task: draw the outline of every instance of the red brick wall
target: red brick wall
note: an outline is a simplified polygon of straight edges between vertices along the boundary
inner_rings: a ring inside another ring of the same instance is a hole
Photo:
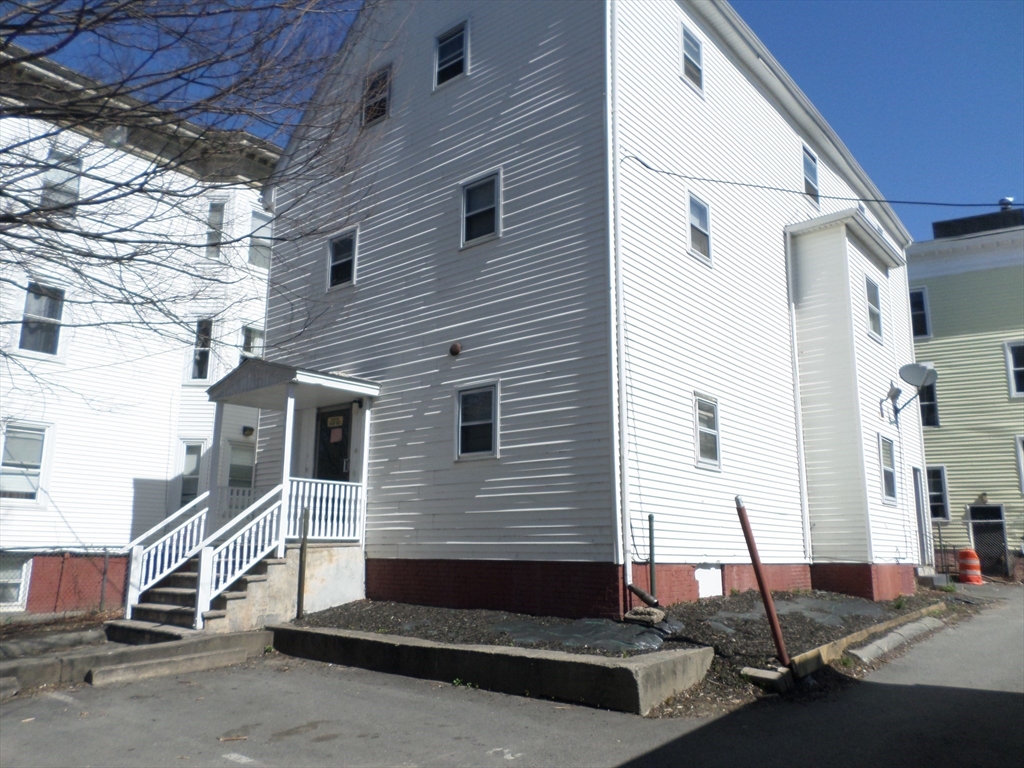
[[[26,610],[31,613],[60,613],[70,611],[99,609],[102,593],[106,610],[123,604],[128,562],[127,556],[112,556],[108,559],[105,593],[103,589],[104,556],[87,556],[66,553],[51,555],[40,555],[33,558]]]
[[[811,565],[811,577],[813,588],[858,596],[873,600],[882,601],[894,599],[901,594],[912,595],[916,592],[915,566],[911,565],[854,563],[848,564],[837,563]]]
[[[656,565],[656,577],[657,597],[661,605],[671,605],[682,602],[689,602],[698,600],[698,584],[694,574],[696,565],[666,563]],[[650,593],[649,568],[647,564],[634,563],[632,567],[632,577],[634,585]],[[624,588],[623,602],[625,610],[645,604],[641,600]],[[621,567],[619,573],[621,580]]]
[[[768,564],[763,567],[769,590],[775,591],[810,590],[812,585],[810,565],[804,564]],[[741,592],[759,589],[752,564],[725,564],[723,568],[723,583],[726,596],[734,590]]]

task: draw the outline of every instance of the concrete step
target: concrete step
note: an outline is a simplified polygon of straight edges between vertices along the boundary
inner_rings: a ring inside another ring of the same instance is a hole
[[[189,628],[173,625],[133,619],[121,619],[105,622],[104,627],[108,641],[129,645],[147,645],[178,640],[201,635],[199,631]]]
[[[146,591],[141,597],[141,602],[173,606],[190,607],[194,609],[196,602],[196,589],[184,587],[157,587]]]
[[[189,588],[195,589],[198,581],[198,574],[195,572],[176,572],[167,576],[157,585],[158,587]]]
[[[245,599],[247,593],[243,590],[239,591],[228,591],[220,594],[211,601],[211,610],[226,610],[228,604],[233,601]]]
[[[144,660],[114,665],[99,667],[90,671],[85,680],[95,686],[121,682],[130,682],[155,677],[189,673],[233,665],[246,661],[248,652],[243,648],[227,649],[180,655],[165,659]]]
[[[152,622],[159,624],[169,624],[181,627],[192,628],[195,616],[195,609],[181,606],[171,606],[154,603],[140,603],[132,607],[131,617],[138,620]]]

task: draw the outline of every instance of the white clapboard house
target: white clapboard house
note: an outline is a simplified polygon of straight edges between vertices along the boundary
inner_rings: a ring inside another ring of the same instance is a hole
[[[123,546],[213,485],[230,487],[231,505],[241,509],[251,501],[258,411],[228,408],[221,437],[226,459],[213,477],[209,474],[215,410],[204,391],[248,355],[261,353],[270,243],[257,179],[264,178],[278,158],[250,137],[238,136],[238,154],[208,158],[198,126],[115,129],[99,135],[81,109],[96,95],[91,82],[47,60],[17,63],[4,64],[0,134],[5,212],[42,222],[32,227],[7,227],[2,234],[0,313],[3,461],[0,482],[0,547],[2,551],[2,608],[43,613],[119,605],[125,578]],[[99,266],[125,257],[120,242],[136,250],[123,269]],[[156,296],[159,312],[139,305],[145,296]],[[36,114],[53,114],[53,122],[18,115]],[[79,108],[60,120],[64,104]],[[132,110],[128,99],[108,106]]]
[[[266,509],[250,560],[303,535],[319,546],[360,545],[351,593],[369,598],[567,615],[620,615],[631,603],[630,582],[648,590],[648,516],[653,515],[658,598],[667,603],[753,587],[754,579],[733,499],[743,496],[773,588],[831,588],[882,600],[912,590],[923,550],[914,475],[924,464],[919,416],[912,407],[896,418],[887,395],[913,353],[904,252],[910,236],[844,144],[732,8],[724,2],[384,2],[360,14],[313,111],[278,165],[287,174],[272,187],[275,238],[267,319],[268,358],[245,363],[209,390],[222,410],[234,404],[261,408],[256,486]],[[208,552],[200,604],[236,575],[242,559],[221,548]]]

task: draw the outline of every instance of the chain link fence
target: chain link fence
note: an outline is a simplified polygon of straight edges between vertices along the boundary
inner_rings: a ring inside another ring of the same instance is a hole
[[[115,550],[70,551],[65,549],[39,550],[30,551],[0,550],[0,619],[6,624],[22,621],[38,621],[46,617],[77,616],[82,614],[115,612],[123,607],[128,571],[128,556]]]

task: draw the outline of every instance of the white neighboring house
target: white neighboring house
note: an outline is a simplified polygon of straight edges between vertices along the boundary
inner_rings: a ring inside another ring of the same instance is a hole
[[[94,607],[100,590],[99,563],[207,487],[214,409],[204,390],[248,355],[261,355],[269,246],[257,178],[272,168],[277,155],[241,134],[239,155],[199,169],[184,164],[172,171],[159,170],[180,147],[158,132],[97,137],[86,130],[29,119],[5,117],[0,123],[6,205],[55,206],[83,232],[131,230],[136,243],[150,238],[156,245],[146,256],[161,263],[148,272],[124,270],[124,305],[112,303],[93,281],[114,279],[118,273],[93,268],[88,259],[111,253],[111,243],[52,231],[21,248],[25,228],[5,231],[0,282],[0,331],[3,449],[0,483],[0,548],[3,560],[2,608],[38,612]],[[231,458],[223,463],[214,485],[231,486],[239,504],[251,495],[258,413],[254,409],[232,408],[224,415],[223,443]],[[3,94],[5,99],[31,99],[35,89],[59,89],[64,81],[85,88],[81,77],[43,60],[19,68]],[[150,280],[162,287],[166,324],[134,306],[133,280]],[[73,552],[78,583],[71,592],[49,579],[54,553]],[[125,565],[122,557],[113,565],[106,595],[108,606],[120,603]],[[139,178],[155,174],[146,194],[111,195],[118,181]]]
[[[654,514],[659,599],[667,603],[754,586],[749,560],[733,497],[743,496],[775,588],[819,587],[884,599],[915,590],[915,567],[930,549],[914,472],[924,467],[920,420],[915,407],[895,419],[885,395],[913,354],[904,252],[910,236],[841,140],[731,7],[720,0],[568,3],[469,2],[385,3],[355,22],[374,29],[343,49],[335,79],[320,86],[328,103],[362,98],[362,116],[323,151],[317,131],[295,137],[281,165],[319,170],[275,187],[274,281],[289,290],[269,297],[267,335],[278,374],[234,374],[210,393],[222,402],[255,402],[273,387],[279,404],[262,414],[258,485],[280,484],[282,461],[293,488],[349,481],[365,496],[366,595],[371,598],[573,615],[619,615],[630,605],[629,581],[646,588],[647,515]],[[329,373],[351,382],[316,398],[303,382]],[[379,397],[360,395],[359,382],[378,385]]]

